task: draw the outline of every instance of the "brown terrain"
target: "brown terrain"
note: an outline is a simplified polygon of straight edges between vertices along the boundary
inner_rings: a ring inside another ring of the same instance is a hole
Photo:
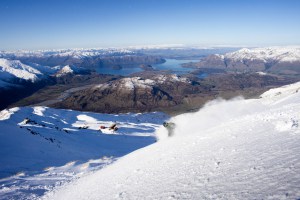
[[[297,80],[275,75],[260,75],[256,73],[225,73],[212,75],[204,79],[200,79],[193,77],[182,77],[155,71],[152,72],[144,72],[127,78],[111,76],[102,77],[100,76],[92,77],[85,75],[64,77],[60,78],[60,84],[49,86],[22,100],[12,106],[41,105],[59,108],[106,113],[143,112],[158,111],[162,111],[173,115],[189,111],[197,110],[208,101],[217,98],[222,98],[229,99],[238,96],[242,96],[246,98],[257,98],[260,94],[269,89],[291,83]]]

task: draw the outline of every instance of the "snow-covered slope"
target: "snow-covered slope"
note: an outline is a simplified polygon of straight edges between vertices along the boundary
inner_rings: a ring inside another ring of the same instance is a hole
[[[163,127],[157,132],[160,138],[159,142],[125,156],[113,164],[67,185],[47,194],[43,199],[191,199],[300,199],[300,193],[300,112],[300,82],[278,89],[271,90],[262,95],[260,99],[246,100],[239,98],[230,101],[218,100],[209,103],[197,113],[179,115],[170,120],[176,124],[173,137],[166,138],[167,132]]]
[[[7,199],[11,198],[18,199],[31,199],[42,194],[53,186],[77,177],[94,168],[98,168],[115,160],[120,157],[133,151],[155,142],[155,138],[154,131],[169,117],[162,113],[128,114],[113,115],[53,109],[45,107],[23,107],[0,111],[0,199]],[[107,128],[117,122],[118,131],[114,131]],[[99,132],[100,126],[107,127]]]
[[[0,79],[6,81],[12,78],[16,78],[23,79],[29,81],[34,82],[39,78],[37,77],[43,74],[38,70],[30,66],[24,64],[17,60],[9,60],[1,58],[0,59]]]
[[[249,60],[261,60],[265,62],[271,62],[269,61],[276,62],[293,62],[300,61],[300,47],[296,47],[290,46],[292,47],[276,47],[260,48],[256,48],[252,49],[244,48],[234,52],[225,54],[224,58],[227,59],[231,59],[237,61],[241,61],[246,59]]]

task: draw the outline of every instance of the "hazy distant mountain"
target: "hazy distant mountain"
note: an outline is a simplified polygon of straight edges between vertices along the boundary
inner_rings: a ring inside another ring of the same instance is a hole
[[[26,50],[10,51],[0,51],[0,57],[12,57],[10,58],[17,57],[52,57],[50,56],[59,57],[65,57],[67,56],[75,58],[91,57],[96,56],[115,56],[128,55],[135,54],[134,52],[126,49],[104,48],[100,49],[71,49],[51,50],[42,50],[30,51]]]
[[[77,49],[55,50],[31,51],[0,51],[0,58],[17,59],[21,61],[26,64],[36,63],[40,65],[49,66],[53,67],[59,65],[74,65],[78,67],[82,67],[92,69],[103,67],[112,67],[117,65],[124,66],[130,65],[151,64],[162,63],[166,61],[159,56],[151,55],[147,55],[140,53],[135,52],[127,49],[117,49],[111,48],[109,49]]]

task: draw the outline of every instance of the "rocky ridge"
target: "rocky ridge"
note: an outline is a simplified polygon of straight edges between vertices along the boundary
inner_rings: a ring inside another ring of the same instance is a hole
[[[150,111],[157,108],[168,107],[174,106],[181,102],[181,95],[187,92],[193,83],[191,80],[175,75],[157,75],[151,78],[133,77],[127,77],[101,84],[96,85],[88,89],[75,93],[64,101],[53,106],[60,107],[66,107],[64,108],[72,107],[78,110],[91,110],[112,113],[132,111],[136,111],[141,112]],[[200,87],[195,86],[196,91],[201,91]],[[188,92],[196,92],[192,90]]]
[[[255,73],[243,74],[233,74],[214,75],[204,79],[199,79],[183,77],[177,75],[167,74],[160,74],[154,72],[144,75],[122,78],[99,84],[93,85],[80,91],[76,91],[62,101],[52,105],[53,107],[60,108],[107,113],[145,112],[156,111],[163,111],[170,114],[199,108],[207,101],[219,97],[226,98],[230,98],[241,95],[247,97],[254,97],[260,94],[269,88],[278,86],[293,82],[293,80],[275,76],[265,75]]]

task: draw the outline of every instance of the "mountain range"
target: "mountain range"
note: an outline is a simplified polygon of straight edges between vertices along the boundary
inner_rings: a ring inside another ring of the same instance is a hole
[[[220,69],[228,71],[247,72],[256,72],[261,71],[279,74],[295,75],[300,73],[300,47],[294,46],[289,47],[279,47],[257,48],[249,49],[247,48],[243,48],[237,51],[231,52],[223,55],[215,54],[208,56],[197,63],[187,64],[184,66],[189,67],[194,67],[202,69],[208,68],[216,69]]]
[[[118,65],[125,66],[132,65],[149,64],[162,63],[166,61],[159,56],[146,55],[141,53],[134,52],[126,49],[68,49],[64,50],[55,50],[33,51],[16,51],[8,52],[4,51],[0,52],[0,58],[4,58],[12,60],[19,60],[24,63],[30,65],[34,63],[40,65],[53,67],[58,65],[63,66],[68,65],[72,65],[89,69],[103,68],[110,68]]]
[[[248,97],[255,96],[269,88],[298,81],[300,55],[298,47],[271,47],[266,48],[242,49],[221,55],[219,54],[209,55],[196,62],[186,63],[182,66],[195,68],[195,71],[180,77],[171,73],[153,69],[151,64],[164,62],[165,60],[162,56],[156,53],[160,51],[184,51],[184,49],[172,48],[152,49],[92,49],[70,50],[1,52],[1,56],[6,58],[0,58],[0,93],[2,97],[0,104],[2,109],[15,102],[22,100],[17,105],[25,106],[45,102],[47,106],[72,109],[102,112],[115,112],[169,110],[192,110],[202,105],[207,101],[219,96],[229,98],[240,93]],[[143,72],[133,74],[126,78],[98,74],[94,70],[103,67],[110,68],[114,70],[136,67],[143,68]],[[171,81],[162,82],[157,79],[162,75],[170,80],[176,76],[174,80],[180,78],[188,78],[191,82]],[[123,86],[130,83],[134,84],[134,89],[130,90]],[[208,77],[203,79],[198,77],[198,74],[209,73]],[[141,88],[141,83],[148,83]],[[31,95],[33,96],[23,100],[22,99]],[[188,53],[194,49],[187,49]],[[100,87],[101,83],[107,87]]]

